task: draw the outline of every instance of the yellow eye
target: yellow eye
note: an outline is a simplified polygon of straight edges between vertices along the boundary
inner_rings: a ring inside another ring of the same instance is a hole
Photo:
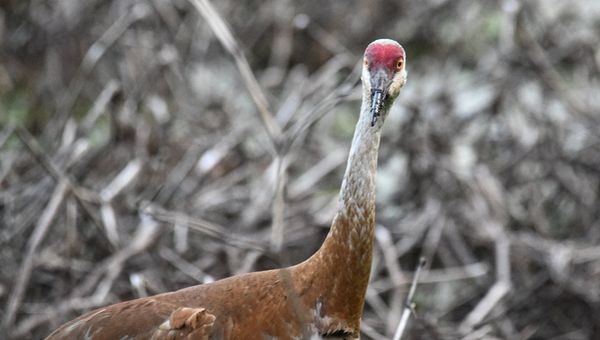
[[[396,68],[398,70],[400,70],[403,66],[403,61],[404,60],[400,59],[397,61]]]

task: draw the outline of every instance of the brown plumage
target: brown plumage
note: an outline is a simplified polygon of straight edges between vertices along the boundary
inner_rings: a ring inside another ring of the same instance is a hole
[[[63,325],[46,339],[268,339],[272,338],[285,339],[320,337],[351,339],[359,338],[360,323],[371,266],[375,212],[375,176],[381,128],[391,105],[397,96],[406,79],[404,50],[396,41],[382,39],[372,42],[365,52],[365,62],[362,75],[363,101],[340,193],[339,208],[328,235],[320,249],[306,261],[288,268],[239,275],[211,283],[187,288],[177,291],[120,303],[92,311]]]

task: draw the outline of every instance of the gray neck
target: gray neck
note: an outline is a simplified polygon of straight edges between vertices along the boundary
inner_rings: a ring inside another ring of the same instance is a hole
[[[363,103],[361,107],[361,113],[356,126],[348,161],[340,192],[338,214],[344,214],[347,210],[354,207],[365,212],[374,212],[375,204],[375,182],[378,153],[380,141],[381,129],[387,112],[383,112],[374,126],[371,126],[372,116],[370,111],[369,98],[363,95]]]
[[[336,244],[342,246],[336,251],[344,256],[351,262],[367,260],[364,256],[368,253],[369,269],[370,267],[370,257],[375,219],[375,187],[376,171],[381,131],[389,107],[385,108],[375,125],[371,127],[372,117],[368,94],[365,90],[363,97],[360,116],[357,123],[345,173],[340,190],[338,210],[333,222],[329,233],[321,250],[326,251],[331,245]]]

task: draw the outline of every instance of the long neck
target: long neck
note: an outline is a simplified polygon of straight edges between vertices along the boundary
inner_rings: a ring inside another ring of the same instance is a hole
[[[364,97],[360,115],[356,128],[340,193],[338,210],[326,239],[320,249],[305,263],[311,268],[316,290],[322,290],[319,299],[323,315],[336,316],[354,322],[353,327],[358,327],[362,313],[371,266],[375,216],[375,180],[380,133],[386,111],[375,125],[371,127],[371,116],[368,103],[368,98]]]
[[[365,217],[374,217],[375,201],[375,183],[376,171],[382,121],[380,120],[375,126],[371,126],[371,117],[369,105],[365,104],[367,100],[363,100],[360,116],[356,126],[345,173],[340,191],[339,206],[337,216],[349,216],[356,212]],[[348,229],[346,226],[338,225],[335,219],[331,229],[330,235],[335,234],[337,229]],[[373,227],[374,219],[372,218],[369,222],[368,227]],[[353,224],[352,227],[363,227]],[[366,228],[358,228],[363,231]]]

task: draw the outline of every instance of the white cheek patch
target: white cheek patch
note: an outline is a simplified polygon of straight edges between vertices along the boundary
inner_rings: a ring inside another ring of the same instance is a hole
[[[362,75],[361,78],[363,82],[364,86],[370,88],[370,73],[366,67],[363,67]]]
[[[402,71],[395,74],[391,84],[390,85],[389,89],[389,93],[392,97],[396,97],[399,94],[400,90],[404,85],[406,81],[406,78],[407,74],[405,69],[402,70]]]

